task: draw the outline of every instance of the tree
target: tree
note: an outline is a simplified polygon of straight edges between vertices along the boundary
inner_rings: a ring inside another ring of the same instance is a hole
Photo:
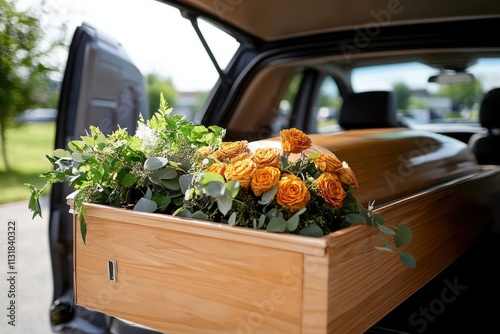
[[[393,90],[396,96],[398,109],[404,111],[408,110],[411,94],[411,90],[409,86],[403,82],[398,82],[393,85]]]
[[[0,135],[2,156],[7,170],[11,169],[7,160],[6,144],[6,129],[15,123],[15,117],[24,110],[34,105],[41,96],[47,97],[47,87],[49,83],[49,73],[59,70],[54,64],[50,64],[49,56],[59,48],[65,45],[65,36],[66,26],[62,24],[55,29],[49,30],[42,18],[50,9],[43,0],[42,0],[38,9],[16,10],[16,0],[0,0]],[[50,34],[51,40],[46,40]]]
[[[458,112],[465,108],[472,109],[473,106],[481,100],[482,96],[482,85],[480,81],[476,79],[471,83],[450,84],[443,86],[437,91],[435,95],[441,97],[448,97],[452,99],[452,111]]]
[[[156,74],[148,74],[146,77],[146,88],[148,99],[150,111],[151,116],[158,110],[159,106],[160,96],[162,92],[165,99],[170,107],[174,106],[176,102],[178,97],[178,93],[174,87],[170,79],[163,78]]]

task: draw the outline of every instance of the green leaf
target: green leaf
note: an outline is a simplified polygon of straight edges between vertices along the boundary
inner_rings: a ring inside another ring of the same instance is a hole
[[[416,265],[416,260],[412,254],[405,252],[400,252],[400,259],[403,264],[410,268],[414,268]]]
[[[155,178],[159,180],[173,179],[177,177],[178,176],[177,171],[177,170],[171,167],[166,167],[164,168],[158,169],[158,170],[150,175],[150,176]]]
[[[64,157],[72,157],[71,153],[69,151],[62,149],[57,149],[53,151],[52,154],[55,157],[61,158]]]
[[[313,154],[308,156],[307,159],[307,160],[312,161],[320,157],[321,156],[321,152],[317,152]]]
[[[70,141],[68,144],[69,149],[70,149],[75,152],[83,153],[85,147],[85,143],[83,141],[79,141],[73,140],[75,141]]]
[[[191,216],[191,218],[201,220],[207,220],[207,218],[206,214],[201,211],[198,211],[194,212]]]
[[[257,228],[260,229],[262,228],[266,220],[266,216],[262,214],[261,214],[258,221]]]
[[[350,213],[345,216],[348,223],[352,225],[352,224],[356,224],[366,222],[366,218],[359,214]]]
[[[270,232],[279,232],[281,233],[286,231],[287,225],[287,221],[282,218],[277,217],[270,220],[266,228],[267,231]]]
[[[204,187],[208,194],[212,197],[218,198],[225,195],[225,184],[217,181],[212,181],[205,185],[205,187]]]
[[[311,224],[307,226],[300,230],[299,234],[301,235],[313,237],[322,237],[324,234],[323,230],[316,224]]]
[[[389,252],[393,252],[394,250],[393,248],[389,247],[385,247],[375,246],[375,249],[382,251]]]
[[[225,181],[221,174],[211,172],[207,172],[203,174],[203,175],[200,182],[201,185],[205,185],[211,182],[215,181],[223,183],[225,183]]]
[[[297,228],[299,224],[300,220],[300,215],[306,211],[306,208],[302,208],[296,212],[288,219],[287,224],[287,230],[291,232],[295,231]]]
[[[143,198],[148,199],[152,199],[152,190],[148,187],[144,196],[143,197]]]
[[[147,212],[151,213],[157,210],[158,207],[157,206],[156,202],[153,201],[144,197],[140,199],[139,200],[136,204],[133,209],[134,211]]]
[[[177,178],[173,178],[175,179],[161,180],[161,184],[165,187],[171,190],[180,190],[180,186],[179,181]]]
[[[387,234],[388,235],[396,235],[396,231],[395,231],[388,227],[383,225],[379,225],[377,226],[379,230],[383,233]]]
[[[384,219],[382,215],[376,213],[372,213],[372,218],[373,226],[378,225],[383,225],[384,223]]]
[[[79,217],[79,223],[80,231],[82,238],[84,244],[86,244],[87,226],[86,222],[85,222],[83,214],[80,214]]]
[[[137,177],[134,174],[128,173],[122,179],[120,183],[122,186],[126,187],[130,187],[137,181]]]
[[[228,220],[228,224],[232,226],[235,226],[236,224],[236,219],[237,215],[236,212],[232,212]]]
[[[264,205],[265,205],[271,202],[274,198],[278,190],[278,186],[276,186],[274,187],[268,191],[262,194],[261,200],[258,201],[259,204]]]
[[[144,169],[149,170],[157,170],[167,165],[168,164],[168,160],[167,158],[159,157],[149,157],[144,163]]]
[[[179,179],[180,189],[183,194],[185,194],[187,190],[191,187],[192,181],[194,177],[192,174],[184,174],[179,177]]]
[[[226,192],[227,193],[233,198],[236,198],[240,188],[240,184],[239,181],[235,180],[231,180],[233,181],[230,181],[225,184]]]
[[[217,197],[217,204],[220,211],[224,216],[231,210],[233,200],[229,194],[224,194],[223,196]]]
[[[395,245],[399,248],[402,246],[410,243],[412,239],[412,234],[410,229],[407,224],[400,224],[396,229],[394,240]]]
[[[81,136],[82,141],[91,147],[94,147],[95,145],[95,141],[91,138],[87,136]]]

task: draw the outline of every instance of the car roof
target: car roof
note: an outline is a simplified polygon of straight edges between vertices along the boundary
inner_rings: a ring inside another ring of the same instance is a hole
[[[350,29],[366,29],[371,25],[375,33],[377,24],[383,26],[468,19],[475,18],[500,17],[500,2],[488,0],[462,1],[450,0],[328,0],[187,0],[170,1],[165,2],[181,4],[196,9],[205,14],[215,22],[221,24],[230,29],[235,29],[265,41],[276,41],[291,38]]]

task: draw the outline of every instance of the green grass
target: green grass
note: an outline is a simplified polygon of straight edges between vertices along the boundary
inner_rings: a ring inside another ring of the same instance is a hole
[[[7,129],[6,137],[8,162],[10,166],[10,171],[7,171],[2,157],[0,161],[0,204],[29,199],[30,193],[24,183],[30,183],[40,187],[44,185],[44,179],[40,178],[39,174],[52,168],[46,157],[54,149],[55,135],[55,123],[52,122],[48,123],[26,123],[17,128]],[[46,189],[45,195],[49,194],[50,189]]]

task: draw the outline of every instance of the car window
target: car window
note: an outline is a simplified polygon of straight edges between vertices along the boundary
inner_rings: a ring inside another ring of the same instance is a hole
[[[387,90],[396,92],[398,113],[411,127],[424,128],[429,125],[435,125],[444,126],[452,124],[458,124],[479,125],[478,116],[479,106],[483,95],[494,87],[500,87],[500,59],[480,59],[472,66],[468,68],[467,72],[473,75],[471,82],[457,83],[443,83],[429,82],[430,78],[439,74],[439,69],[417,62],[360,67],[352,70],[352,85],[355,92],[379,90]]]
[[[342,102],[342,98],[340,94],[338,86],[335,80],[332,76],[325,76],[321,83],[313,109],[313,113],[315,116],[316,129],[318,133],[325,133],[337,131],[339,130],[337,119],[338,119],[338,112]]]

